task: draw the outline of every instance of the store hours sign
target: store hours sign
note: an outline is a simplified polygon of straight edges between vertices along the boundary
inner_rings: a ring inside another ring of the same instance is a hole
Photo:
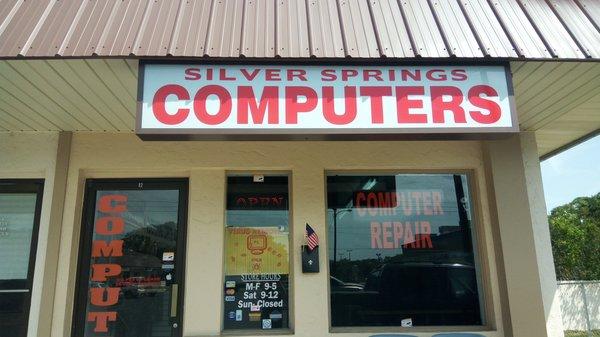
[[[224,329],[279,329],[288,327],[289,309],[288,301],[289,297],[289,233],[281,231],[279,227],[227,227],[225,234],[226,249],[225,266],[224,305],[225,312]]]
[[[141,62],[140,67],[140,80],[136,131],[143,138],[157,138],[152,136],[178,135],[184,138],[277,138],[338,137],[353,138],[361,135],[374,138],[378,135],[388,137],[398,134],[441,134],[514,132],[518,130],[508,66],[383,66],[269,65],[231,65],[152,63]]]

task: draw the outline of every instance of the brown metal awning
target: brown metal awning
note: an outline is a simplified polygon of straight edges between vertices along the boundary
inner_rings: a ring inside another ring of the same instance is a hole
[[[596,0],[0,0],[0,132],[78,131],[83,132],[131,132],[134,124],[138,58],[216,59],[242,62],[249,59],[277,62],[293,59],[333,62],[351,59],[380,63],[389,60],[466,62],[510,61],[520,129],[537,133],[540,156],[548,155],[576,141],[597,133],[600,127],[600,1]]]
[[[0,58],[31,57],[86,57],[101,56],[124,57],[158,57],[271,58],[275,57],[290,58],[437,58],[570,59],[600,59],[600,1],[593,0],[161,0],[1,0],[0,5]]]

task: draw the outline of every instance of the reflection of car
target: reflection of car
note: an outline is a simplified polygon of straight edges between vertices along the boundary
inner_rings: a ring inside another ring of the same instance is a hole
[[[160,277],[149,277],[138,276],[134,277],[129,277],[121,280],[116,283],[122,288],[122,295],[126,297],[155,296],[158,293],[163,293],[167,290],[165,285],[161,282]]]
[[[344,282],[332,276],[330,276],[330,284],[331,290],[332,292],[347,291],[362,291],[365,287],[361,284],[357,283],[352,283]]]
[[[90,288],[108,288],[109,286],[109,285],[103,282],[94,281],[90,281]]]
[[[473,266],[469,265],[448,263],[444,264],[426,263],[397,263],[386,264],[372,271],[366,278],[366,282],[362,291],[349,292],[345,291],[335,291],[333,287],[331,292],[332,308],[332,326],[401,325],[401,320],[405,318],[411,318],[414,325],[476,325],[481,323],[479,312],[479,301],[475,270]]]

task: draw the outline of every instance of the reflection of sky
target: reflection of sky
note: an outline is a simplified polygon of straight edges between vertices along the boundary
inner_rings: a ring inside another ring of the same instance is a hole
[[[289,219],[287,210],[227,210],[227,226],[238,227],[282,227],[287,232]]]
[[[178,223],[178,206],[179,190],[118,190],[116,191],[98,191],[97,196],[97,202],[103,195],[119,194],[128,196],[127,203],[127,211],[121,215],[125,221],[125,228],[124,233],[117,235],[111,237],[114,239],[119,239],[124,237],[129,233],[154,225],[160,225],[169,222]],[[96,213],[96,219],[108,215],[98,211]]]
[[[395,176],[396,192],[404,192],[424,190],[431,191],[440,191],[442,195],[441,207],[444,215],[405,215],[401,206],[395,208],[396,214],[385,215],[376,208],[377,215],[371,216],[368,211],[362,212],[352,207],[352,195],[348,193],[349,202],[347,209],[338,209],[337,224],[337,247],[338,259],[347,259],[349,255],[352,260],[361,259],[377,258],[379,253],[381,257],[394,256],[401,253],[402,249],[371,249],[371,222],[375,221],[380,223],[390,221],[399,221],[403,223],[419,221],[428,221],[431,226],[431,233],[432,237],[438,234],[441,226],[459,226],[459,217],[453,175],[449,174],[407,174]],[[329,245],[329,256],[333,259],[333,210],[329,207],[327,216]],[[463,187],[468,204],[469,197],[468,190],[466,184],[466,178],[462,175]],[[375,185],[371,191],[382,191]],[[358,186],[358,191],[368,186]],[[328,194],[333,191],[328,186]],[[414,232],[414,224],[411,228]],[[472,215],[468,214],[469,220]],[[470,209],[469,204],[466,209]]]
[[[26,279],[29,265],[29,257],[34,220],[35,208],[37,195],[34,193],[20,194],[22,193],[8,193],[4,194],[0,194],[0,228],[6,229],[0,232],[0,280],[19,279]]]

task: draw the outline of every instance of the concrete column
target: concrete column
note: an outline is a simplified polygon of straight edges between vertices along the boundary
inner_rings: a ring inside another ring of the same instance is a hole
[[[184,336],[212,336],[221,334],[223,311],[223,276],[224,232],[225,175],[225,171],[221,169],[199,169],[190,172],[188,213],[186,274],[183,329],[184,327]]]
[[[523,132],[521,135],[521,147],[525,170],[525,175],[532,216],[536,254],[540,270],[541,280],[542,295],[544,303],[544,309],[547,319],[546,324],[549,336],[554,337],[564,337],[560,300],[552,251],[549,227],[543,187],[539,157],[536,139],[534,132]]]
[[[545,337],[563,337],[558,296],[547,220],[537,148],[534,133],[523,132],[505,139],[485,142],[485,153],[492,207],[495,202],[498,252],[498,262],[503,264],[505,275],[505,303],[508,307],[503,311],[510,316],[506,331],[510,336]]]
[[[328,322],[329,308],[327,244],[325,211],[324,174],[324,169],[309,158],[305,159],[294,168],[292,184],[292,200],[293,240],[290,248],[293,268],[292,282],[294,295],[290,294],[290,307],[293,308],[291,314],[294,320],[295,333],[300,336],[321,336],[329,329]],[[305,223],[310,224],[319,237],[319,262],[320,272],[303,274],[301,263],[301,245],[306,244],[305,233]]]
[[[41,221],[38,236],[38,247],[36,255],[36,264],[33,282],[33,287],[28,330],[28,336],[47,336],[51,328],[53,307],[60,240],[67,175],[70,155],[72,132],[60,132],[58,136],[54,169],[46,173],[43,198],[47,198],[43,202],[42,219],[49,219],[47,225],[45,221]]]

